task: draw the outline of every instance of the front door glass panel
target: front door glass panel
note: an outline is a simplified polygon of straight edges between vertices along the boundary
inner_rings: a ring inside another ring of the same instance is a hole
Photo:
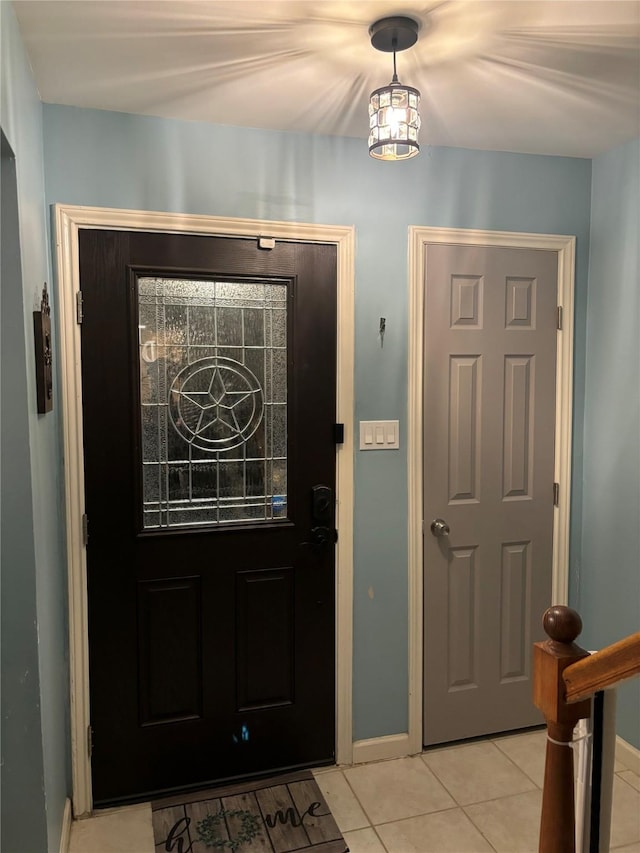
[[[137,279],[139,342],[143,530],[161,529],[245,522],[267,522],[287,517],[287,283],[283,281],[215,281],[143,276]]]

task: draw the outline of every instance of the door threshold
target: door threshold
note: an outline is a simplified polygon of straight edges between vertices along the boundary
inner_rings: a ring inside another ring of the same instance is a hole
[[[198,782],[187,785],[148,791],[128,796],[95,800],[93,813],[104,810],[144,803],[152,803],[176,796],[195,792],[212,790],[244,782],[259,781],[266,778],[279,776],[305,770],[328,769],[335,767],[335,761],[332,757],[325,763],[316,761],[290,765],[258,772],[253,772]]]
[[[503,731],[499,731],[473,737],[443,742],[436,744],[423,745],[422,752],[425,753],[445,748],[461,746],[484,742],[497,739],[527,734],[533,734],[540,731],[545,731],[547,727],[543,724],[526,727]]]

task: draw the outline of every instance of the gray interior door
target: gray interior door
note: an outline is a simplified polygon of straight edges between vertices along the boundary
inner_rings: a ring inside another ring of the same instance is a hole
[[[541,614],[551,604],[556,352],[557,254],[549,251],[444,245],[427,248],[425,308],[424,461],[424,743],[433,744],[534,725],[542,721],[531,700],[531,643],[542,638]]]

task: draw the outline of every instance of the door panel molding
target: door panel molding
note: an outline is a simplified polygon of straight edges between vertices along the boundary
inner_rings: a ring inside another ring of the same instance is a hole
[[[554,510],[552,599],[554,604],[567,604],[568,584],[572,425],[574,293],[575,267],[575,236],[411,226],[409,233],[408,459],[408,562],[409,688],[408,753],[413,754],[422,751],[423,737],[423,499],[423,461],[422,444],[423,428],[424,286],[428,245],[438,243],[477,246],[550,250],[558,253],[557,300],[562,309],[563,327],[557,335],[555,443],[554,480],[561,484],[559,504]],[[477,309],[477,299],[470,292],[468,309],[464,313],[468,324]]]
[[[89,679],[86,554],[83,542],[84,481],[80,326],[77,321],[76,295],[80,288],[78,238],[79,229],[126,230],[260,238],[263,234],[278,240],[335,244],[337,248],[337,420],[347,425],[344,443],[336,448],[336,523],[339,533],[336,549],[336,763],[351,763],[353,750],[352,735],[353,471],[353,434],[349,427],[353,422],[354,384],[354,279],[355,231],[353,227],[290,222],[269,222],[260,220],[62,205],[54,205],[60,345],[60,389],[63,432],[65,515],[67,547],[70,670],[71,755],[72,765],[73,809],[76,818],[92,811],[91,761],[89,751]]]

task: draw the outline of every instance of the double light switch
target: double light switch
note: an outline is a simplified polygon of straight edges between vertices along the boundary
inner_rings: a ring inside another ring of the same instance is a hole
[[[391,420],[389,421],[360,421],[360,450],[390,450],[399,448],[399,420]]]

